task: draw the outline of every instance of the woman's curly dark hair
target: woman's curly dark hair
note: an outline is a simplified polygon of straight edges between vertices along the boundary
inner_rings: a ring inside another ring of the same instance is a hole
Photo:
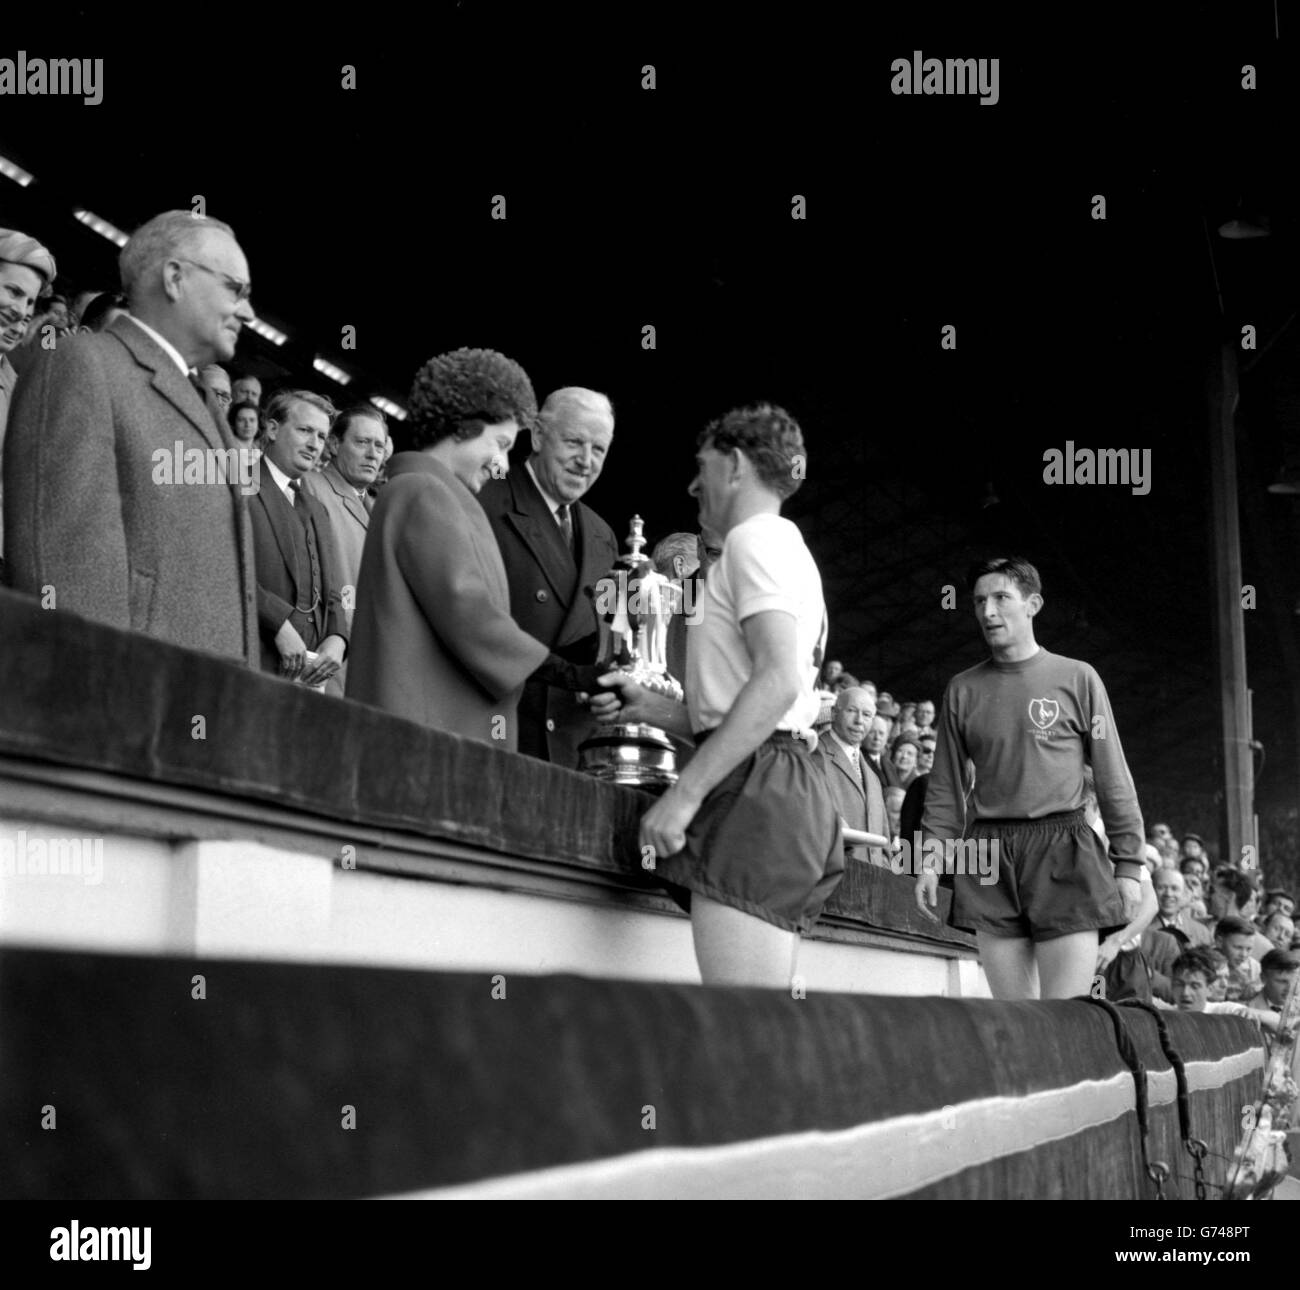
[[[514,419],[522,430],[530,429],[538,411],[534,391],[526,372],[516,363],[494,350],[463,348],[431,358],[415,375],[409,400],[411,423],[409,435],[413,448],[421,449],[450,436],[467,440],[480,434],[483,427]]]
[[[709,424],[700,434],[698,444],[701,448],[710,446],[723,454],[737,448],[750,460],[760,481],[784,500],[796,492],[806,475],[807,455],[801,430],[797,422],[783,409],[776,405],[758,404],[733,410]]]

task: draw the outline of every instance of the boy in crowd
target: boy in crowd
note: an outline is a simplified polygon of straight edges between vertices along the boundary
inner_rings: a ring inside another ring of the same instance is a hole
[[[1257,1022],[1262,1028],[1271,1033],[1278,1029],[1278,1016],[1270,1012],[1251,1009],[1239,1001],[1211,1002],[1208,996],[1215,972],[1210,952],[1203,948],[1185,950],[1174,963],[1172,969],[1172,981],[1174,1002],[1177,1010],[1222,1015],[1240,1016]]]
[[[1259,961],[1250,955],[1256,933],[1246,918],[1230,915],[1219,919],[1215,929],[1215,944],[1227,959],[1229,974],[1226,997],[1228,1001],[1237,1001],[1255,994],[1259,987],[1261,974]]]
[[[1300,970],[1300,952],[1275,950],[1267,954],[1261,964],[1261,982],[1259,990],[1244,1001],[1252,1009],[1280,1012]]]

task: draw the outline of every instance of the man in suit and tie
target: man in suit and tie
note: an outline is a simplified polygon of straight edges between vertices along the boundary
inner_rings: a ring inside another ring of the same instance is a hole
[[[323,505],[330,519],[336,550],[335,568],[339,579],[344,619],[350,633],[356,601],[356,589],[363,549],[374,501],[367,490],[374,484],[383,462],[388,435],[384,414],[372,405],[364,404],[340,411],[332,426],[328,443],[334,449],[332,460],[318,472],[313,471],[303,476],[303,489]],[[326,682],[326,693],[344,697],[346,663]]]
[[[830,730],[818,743],[816,751],[837,801],[842,819],[851,829],[889,836],[882,784],[866,765],[862,745],[875,712],[874,699],[865,689],[853,687],[838,691]],[[865,848],[846,841],[843,846],[846,860],[868,860],[887,867],[890,858],[884,848]]]
[[[1208,929],[1190,917],[1187,910],[1187,898],[1184,880],[1178,869],[1162,868],[1155,873],[1153,884],[1158,903],[1157,914],[1149,926],[1151,930],[1167,932],[1175,938],[1182,949],[1209,946],[1213,944],[1213,937]]]
[[[170,459],[225,464],[236,447],[226,427],[215,422],[196,369],[233,356],[241,327],[252,320],[248,264],[228,224],[176,210],[156,217],[137,230],[120,252],[119,267],[129,310],[102,333],[59,338],[54,348],[36,353],[18,386],[5,447],[6,553],[12,586],[43,597],[51,607],[250,663],[257,657],[257,626],[252,546],[242,470],[159,471]]]
[[[882,789],[899,786],[899,775],[897,769],[885,755],[889,732],[889,722],[874,713],[868,724],[866,734],[863,743],[864,759],[868,767],[876,776]]]
[[[251,505],[256,560],[258,612],[262,670],[311,685],[321,684],[337,673],[344,657],[348,633],[341,602],[341,584],[335,567],[338,559],[329,517],[324,507],[302,487],[302,476],[312,471],[323,450],[335,410],[327,399],[306,390],[285,390],[274,395],[265,410],[260,485]],[[319,656],[312,661],[305,657],[310,650]]]
[[[612,568],[620,550],[610,526],[580,500],[598,479],[611,444],[615,422],[608,397],[584,388],[566,388],[553,392],[546,400],[531,430],[533,452],[522,468],[489,482],[478,496],[499,543],[509,582],[511,614],[519,625],[563,659],[578,665],[595,663],[599,637],[594,599],[589,590]],[[589,711],[572,692],[534,679],[526,684],[519,706],[519,751],[576,769],[579,745],[595,728]]]

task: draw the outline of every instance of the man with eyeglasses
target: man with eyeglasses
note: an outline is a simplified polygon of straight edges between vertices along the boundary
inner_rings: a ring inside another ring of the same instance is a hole
[[[207,391],[209,406],[219,421],[224,421],[233,401],[233,397],[230,377],[224,368],[215,363],[204,366],[199,372],[200,380]]]
[[[232,359],[242,327],[252,321],[248,264],[228,224],[174,210],[155,217],[136,231],[120,252],[119,265],[128,311],[101,333],[67,337],[37,355],[18,387],[5,454],[8,501],[5,534],[13,586],[43,596],[54,608],[258,666],[258,625],[252,539],[237,441],[209,408],[199,370]]]

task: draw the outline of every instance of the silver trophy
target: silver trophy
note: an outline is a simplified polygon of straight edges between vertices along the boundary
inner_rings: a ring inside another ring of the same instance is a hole
[[[644,689],[680,702],[683,698],[682,686],[667,670],[667,636],[677,590],[667,578],[657,572],[642,550],[645,544],[642,517],[634,515],[627,544],[631,552],[620,556],[614,569],[597,583],[594,593],[600,635],[598,667],[601,672],[622,671]],[[664,789],[677,781],[675,747],[663,729],[647,724],[633,723],[606,726],[579,746],[580,769],[604,780],[650,789]]]

